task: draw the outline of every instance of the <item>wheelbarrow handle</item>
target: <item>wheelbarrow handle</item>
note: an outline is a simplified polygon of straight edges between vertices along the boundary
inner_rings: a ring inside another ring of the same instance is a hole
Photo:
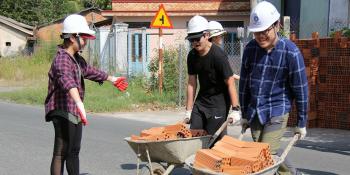
[[[238,138],[238,140],[243,140],[244,135],[246,131],[249,127],[249,125],[247,124],[240,126],[242,127],[241,132]]]
[[[283,152],[280,157],[281,161],[285,161],[284,160],[291,149],[295,143],[299,140],[300,134],[298,133],[297,135],[296,133],[288,144]]]
[[[208,147],[208,148],[212,147],[218,137],[223,131],[227,126],[229,122],[228,121],[227,119],[221,126],[209,140]],[[235,125],[239,123],[241,121],[236,121],[236,122],[231,125]]]

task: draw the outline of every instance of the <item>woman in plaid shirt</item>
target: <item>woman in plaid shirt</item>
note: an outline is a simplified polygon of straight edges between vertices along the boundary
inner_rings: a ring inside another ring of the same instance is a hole
[[[45,101],[45,118],[47,122],[52,121],[54,126],[55,133],[55,137],[53,155],[51,165],[51,175],[59,175],[63,174],[64,168],[64,163],[66,163],[66,168],[69,175],[79,175],[79,156],[82,134],[82,124],[88,125],[85,109],[83,103],[85,90],[84,79],[88,79],[97,82],[102,83],[107,80],[113,83],[119,90],[124,91],[128,85],[124,77],[118,77],[110,76],[103,72],[87,64],[83,57],[79,53],[86,44],[88,39],[95,39],[95,32],[89,28],[85,18],[83,16],[74,14],[67,17],[63,23],[63,29],[61,37],[64,43],[58,47],[57,53],[53,61],[48,74],[49,78],[48,89],[48,94]]]

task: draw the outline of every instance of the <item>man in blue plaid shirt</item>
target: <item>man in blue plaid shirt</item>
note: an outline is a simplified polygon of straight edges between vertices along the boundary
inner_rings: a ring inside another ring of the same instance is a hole
[[[243,54],[239,88],[239,98],[243,117],[241,121],[242,127],[250,126],[253,140],[257,142],[265,142],[270,144],[270,152],[275,155],[280,147],[280,140],[285,132],[287,123],[293,100],[296,102],[298,114],[298,123],[295,132],[300,134],[301,139],[305,137],[306,132],[308,94],[308,86],[303,58],[299,50],[294,43],[285,38],[280,38],[277,33],[279,30],[279,21],[280,15],[276,8],[269,2],[263,1],[256,6],[252,11],[248,28],[254,35],[255,39],[249,42],[246,47]],[[295,169],[287,163],[280,166],[278,174],[296,174]]]

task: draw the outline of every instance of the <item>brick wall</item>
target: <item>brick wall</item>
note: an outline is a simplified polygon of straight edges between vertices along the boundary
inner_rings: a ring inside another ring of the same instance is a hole
[[[341,37],[338,32],[334,38],[318,38],[318,33],[313,33],[312,39],[300,40],[291,37],[292,41],[295,43],[303,54],[306,68],[309,85],[309,112],[308,127],[330,128],[345,129],[350,129],[350,38]],[[295,126],[296,122],[296,109],[294,105],[293,107],[288,125],[291,126]]]

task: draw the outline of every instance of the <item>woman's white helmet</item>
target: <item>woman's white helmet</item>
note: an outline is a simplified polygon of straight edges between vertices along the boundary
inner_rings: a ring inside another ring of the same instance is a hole
[[[86,20],[85,17],[82,16],[77,14],[73,14],[66,17],[63,23],[63,26],[62,33],[69,34],[83,34],[94,35],[95,33],[96,32],[90,29]]]
[[[280,14],[273,4],[270,4],[272,3],[266,1],[262,1],[255,6],[251,13],[250,18],[250,23],[248,27],[248,30],[252,32],[260,32],[265,30],[271,26],[274,23],[279,20],[280,16]]]
[[[210,21],[208,25],[208,29],[210,34],[209,38],[216,37],[214,36],[219,36],[226,33],[226,32],[223,28],[223,27],[219,22],[215,21]]]

